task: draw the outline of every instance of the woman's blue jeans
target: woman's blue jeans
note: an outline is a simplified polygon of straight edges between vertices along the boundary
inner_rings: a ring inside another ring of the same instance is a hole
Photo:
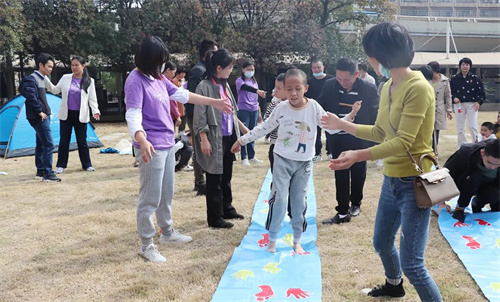
[[[416,204],[414,188],[414,177],[392,177],[384,176],[384,180],[377,211],[374,230],[373,244],[382,261],[387,279],[400,279],[403,272],[415,288],[422,301],[442,301],[439,289],[427,270],[424,263],[424,256],[429,230],[430,214],[431,210],[418,208]],[[401,226],[400,243],[399,253],[394,243],[396,234]]]
[[[255,111],[239,110],[237,116],[238,114],[238,119],[250,130],[251,130],[257,125],[258,119],[259,113],[258,115],[258,110]],[[255,157],[254,142],[250,142],[252,143],[247,144],[241,148],[241,158],[242,160],[247,158],[247,153],[249,159],[253,159]]]

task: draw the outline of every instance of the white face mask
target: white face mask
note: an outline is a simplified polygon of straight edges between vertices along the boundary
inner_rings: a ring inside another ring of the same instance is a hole
[[[244,74],[245,77],[248,78],[252,78],[254,75],[254,71],[245,71]]]
[[[313,73],[313,76],[316,77],[320,77],[324,75],[324,72],[320,72],[318,73]]]
[[[388,79],[392,76],[390,74],[390,70],[381,64],[379,62],[379,67],[378,67],[380,74],[384,76],[384,77]]]

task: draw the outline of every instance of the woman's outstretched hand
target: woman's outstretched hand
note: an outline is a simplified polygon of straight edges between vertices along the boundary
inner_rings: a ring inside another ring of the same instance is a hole
[[[214,99],[214,101],[212,104],[213,107],[227,114],[231,114],[233,110],[233,107],[230,102],[229,99],[225,98],[226,99]]]
[[[355,163],[359,161],[358,159],[357,152],[355,151],[350,150],[348,151],[342,152],[337,159],[332,159],[329,166],[331,170],[344,170],[349,168]]]
[[[340,120],[337,115],[334,114],[329,112],[325,112],[327,113],[321,117],[321,122],[322,128],[330,130],[335,130],[339,128]]]

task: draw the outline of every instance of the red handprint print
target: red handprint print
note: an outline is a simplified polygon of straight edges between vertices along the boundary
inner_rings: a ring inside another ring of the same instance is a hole
[[[298,252],[294,252],[290,255],[292,256],[297,255],[308,255],[312,253],[309,252],[302,252],[304,253]]]
[[[259,247],[264,247],[268,245],[269,241],[269,234],[267,233],[263,233],[265,234],[262,234],[263,239],[258,240]]]
[[[488,222],[482,219],[474,219],[474,221],[477,221],[479,225],[490,226],[491,226],[491,223]]]
[[[263,202],[261,203],[268,203],[270,201],[266,199],[261,201]]]
[[[261,289],[261,292],[260,292],[254,295],[257,297],[257,301],[262,301],[267,300],[270,298],[274,297],[274,292],[270,286],[268,285],[262,285],[258,287]]]
[[[477,249],[481,248],[481,244],[478,242],[472,237],[463,235],[462,238],[463,238],[469,242],[465,245],[471,249]]]
[[[466,223],[465,223],[458,221],[454,223],[453,227],[467,227],[471,225]]]
[[[292,294],[296,299],[307,298],[310,296],[308,292],[301,290],[303,289],[297,288],[289,288],[286,293],[286,297],[289,298]]]

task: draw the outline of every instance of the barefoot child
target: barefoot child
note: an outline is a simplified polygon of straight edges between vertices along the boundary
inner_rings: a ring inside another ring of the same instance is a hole
[[[298,69],[289,69],[284,76],[284,83],[287,100],[279,103],[266,121],[238,139],[234,144],[231,151],[238,152],[242,146],[264,136],[279,126],[274,151],[273,181],[272,196],[269,201],[270,207],[266,224],[266,228],[269,232],[269,245],[267,251],[272,253],[276,252],[276,243],[278,232],[285,216],[287,208],[287,195],[290,195],[291,212],[292,216],[291,222],[293,230],[295,252],[301,254],[305,252],[300,243],[300,239],[307,226],[305,218],[306,206],[306,193],[311,170],[311,161],[316,152],[314,148],[317,126],[321,126],[320,119],[326,113],[315,100],[306,98],[304,94],[308,89],[306,73]],[[352,122],[361,105],[359,101],[354,106],[352,112],[344,118]],[[338,131],[328,130],[332,134]]]

